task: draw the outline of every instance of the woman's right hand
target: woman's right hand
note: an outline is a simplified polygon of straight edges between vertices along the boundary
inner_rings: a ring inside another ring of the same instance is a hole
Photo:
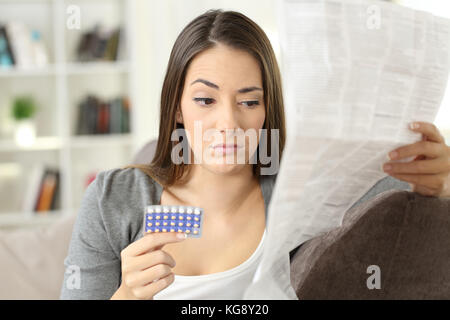
[[[121,259],[122,281],[120,287],[110,299],[152,299],[156,294],[170,285],[174,280],[174,275],[171,270],[175,265],[175,260],[166,252],[160,249],[167,243],[179,242],[185,239],[185,233],[165,232],[163,233],[150,233],[138,240],[132,243],[121,251]]]

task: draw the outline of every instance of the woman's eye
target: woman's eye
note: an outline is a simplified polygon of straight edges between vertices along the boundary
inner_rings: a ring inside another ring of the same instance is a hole
[[[211,98],[194,98],[193,100],[197,102],[198,101],[202,101],[205,103],[200,105],[208,105],[212,103],[213,101],[213,99]]]
[[[258,104],[259,106],[259,101],[255,100],[256,101],[244,101],[241,103],[247,104],[245,105],[249,108],[253,108],[257,106]]]
[[[213,103],[214,101],[214,99],[210,98],[194,98],[193,100],[197,102],[201,102],[200,105],[205,106],[207,106]],[[258,100],[253,100],[255,101],[246,101],[240,102],[240,104],[244,104],[247,108],[253,108],[260,104]]]

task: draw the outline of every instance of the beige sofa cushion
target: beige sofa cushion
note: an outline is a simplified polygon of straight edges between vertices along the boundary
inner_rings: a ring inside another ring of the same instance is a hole
[[[0,282],[0,299],[59,299],[60,291],[64,273],[64,266],[63,261],[66,256],[74,222],[76,216],[71,216],[63,217],[50,226],[38,228],[34,230],[27,229],[4,232],[0,232],[0,259],[1,263]]]

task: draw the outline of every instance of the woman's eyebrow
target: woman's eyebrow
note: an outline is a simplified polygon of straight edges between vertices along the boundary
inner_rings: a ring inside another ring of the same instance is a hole
[[[207,80],[201,79],[199,78],[192,82],[190,85],[192,85],[197,82],[202,83],[212,88],[219,90],[219,86]],[[242,88],[237,91],[239,93],[245,93],[257,90],[263,91],[263,89],[258,87],[253,86],[251,87],[246,87]]]

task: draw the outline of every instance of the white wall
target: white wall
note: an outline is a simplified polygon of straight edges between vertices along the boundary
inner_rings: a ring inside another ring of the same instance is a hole
[[[398,0],[394,1],[402,5],[407,6],[414,9],[429,12],[435,15],[443,17],[450,19],[450,1],[446,0]],[[447,85],[447,89],[442,102],[441,107],[435,121],[435,123],[444,135],[445,135],[447,144],[450,144],[450,80]]]

